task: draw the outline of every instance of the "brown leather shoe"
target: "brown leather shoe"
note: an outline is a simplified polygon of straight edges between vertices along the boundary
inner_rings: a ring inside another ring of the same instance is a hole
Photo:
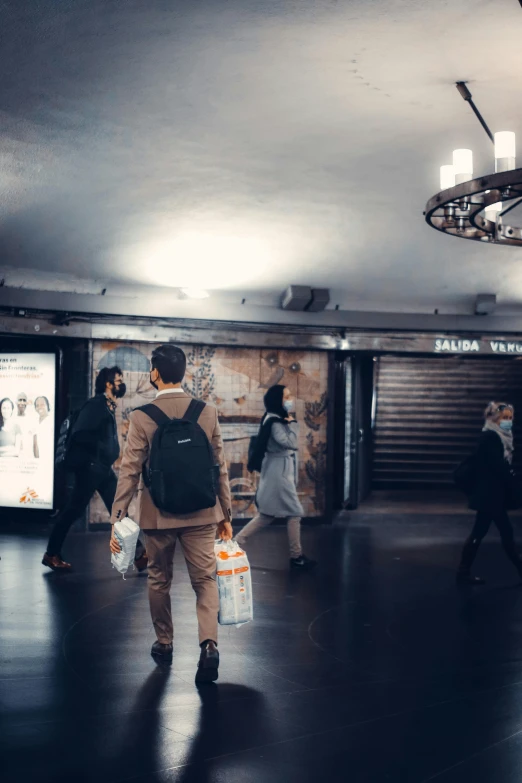
[[[60,556],[57,555],[51,556],[46,553],[45,552],[42,562],[43,565],[48,567],[54,571],[58,571],[65,572],[72,570],[72,565],[62,560]]]
[[[145,551],[139,558],[135,559],[134,564],[135,568],[140,572],[144,571],[148,566],[148,557]]]

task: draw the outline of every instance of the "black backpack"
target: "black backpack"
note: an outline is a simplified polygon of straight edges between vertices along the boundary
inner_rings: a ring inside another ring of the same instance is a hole
[[[57,441],[55,453],[55,465],[57,469],[66,469],[71,466],[72,461],[71,456],[71,446],[73,429],[82,408],[72,411],[66,419],[61,424]]]
[[[177,515],[189,514],[214,507],[216,503],[220,468],[216,466],[212,447],[198,420],[205,407],[204,402],[192,400],[182,419],[170,418],[156,405],[149,404],[137,409],[149,416],[158,426],[152,441],[149,462],[149,468],[143,467],[143,477],[156,507],[162,511]]]

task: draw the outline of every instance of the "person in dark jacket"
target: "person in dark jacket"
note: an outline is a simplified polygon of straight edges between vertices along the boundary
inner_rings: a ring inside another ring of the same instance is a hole
[[[482,541],[488,532],[492,522],[498,527],[505,553],[517,570],[522,580],[522,561],[515,545],[513,530],[508,514],[509,509],[516,507],[516,502],[513,497],[514,479],[511,468],[514,447],[512,434],[514,410],[510,404],[490,402],[485,411],[485,423],[476,453],[473,459],[473,477],[471,490],[469,494],[469,507],[477,512],[475,523],[470,536],[464,545],[457,577],[458,584],[483,585],[485,580],[471,575],[470,570]]]
[[[291,413],[294,407],[291,392],[286,386],[275,385],[268,390],[264,398],[266,412],[262,420],[256,446],[258,464],[261,468],[260,482],[256,498],[258,515],[238,533],[236,541],[243,548],[248,538],[259,530],[269,525],[277,518],[286,519],[289,543],[291,568],[306,570],[315,567],[316,562],[305,556],[302,551],[300,534],[303,511],[297,492],[298,465],[297,459],[299,432],[299,424]]]
[[[112,466],[119,456],[120,451],[115,416],[117,400],[124,396],[126,390],[120,367],[102,368],[96,379],[95,390],[96,394],[83,406],[73,428],[69,450],[69,463],[74,473],[74,486],[70,499],[58,517],[53,528],[42,563],[53,570],[66,571],[71,570],[71,565],[63,560],[61,550],[69,529],[82,513],[97,490],[110,513],[113,505],[117,482]],[[143,558],[143,553],[139,551],[138,556]]]

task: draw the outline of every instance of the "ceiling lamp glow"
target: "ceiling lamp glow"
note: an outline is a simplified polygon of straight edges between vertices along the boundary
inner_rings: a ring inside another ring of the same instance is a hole
[[[209,295],[208,291],[201,289],[187,288],[182,289],[182,293],[188,298],[194,299],[201,300],[209,298]]]
[[[224,290],[242,292],[272,279],[281,262],[281,257],[276,257],[273,247],[274,240],[280,240],[283,229],[279,226],[264,226],[262,231],[252,218],[243,218],[238,214],[234,231],[219,217],[185,217],[186,227],[173,228],[171,219],[159,218],[155,224],[155,242],[146,241],[146,235],[142,233],[140,243],[134,241],[133,262],[142,264],[144,279],[150,285],[161,285],[180,291],[207,290],[212,297],[214,291]]]
[[[522,227],[506,225],[506,217],[513,209],[522,204],[522,169],[516,169],[516,142],[514,133],[507,131],[497,132],[494,136],[472,100],[472,95],[464,82],[458,82],[456,86],[463,99],[468,103],[494,146],[495,172],[473,180],[473,155],[470,149],[456,149],[453,153],[453,166],[442,166],[440,170],[440,181],[441,191],[428,201],[424,214],[427,223],[437,230],[453,236],[492,243],[522,246]]]
[[[516,142],[515,133],[507,131],[494,133],[495,157],[495,171],[500,172],[512,170],[516,168]]]
[[[456,183],[455,178],[455,171],[453,165],[444,165],[440,167],[440,184],[441,190],[445,190],[454,187]]]
[[[473,178],[473,155],[471,150],[467,149],[457,149],[453,151],[453,167],[455,175],[455,184],[460,184]]]

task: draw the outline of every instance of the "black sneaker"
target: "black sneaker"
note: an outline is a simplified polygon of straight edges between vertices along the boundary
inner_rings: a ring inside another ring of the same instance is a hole
[[[164,644],[157,641],[153,645],[151,651],[151,656],[159,662],[164,663],[172,663],[173,653],[173,644]]]
[[[304,555],[299,556],[301,557],[295,558],[290,558],[290,564],[291,568],[302,570],[311,570],[317,566],[317,561],[308,558]]]
[[[215,682],[218,678],[219,660],[219,654],[216,643],[212,640],[208,640],[201,645],[201,653],[195,680],[196,684]]]

